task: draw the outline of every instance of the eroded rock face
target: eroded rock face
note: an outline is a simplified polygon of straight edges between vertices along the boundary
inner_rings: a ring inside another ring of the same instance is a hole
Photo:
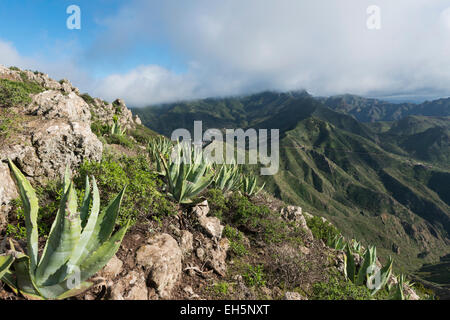
[[[29,114],[41,116],[45,119],[53,119],[64,118],[71,121],[86,122],[90,122],[91,118],[90,108],[83,99],[73,92],[71,92],[66,95],[58,91],[52,90],[48,90],[34,96],[32,102],[24,111]],[[71,90],[67,86],[65,90]]]
[[[172,290],[180,277],[182,270],[182,252],[174,238],[167,234],[160,234],[148,239],[147,244],[140,247],[136,253],[136,263],[144,268],[148,274],[148,283],[156,289],[159,296],[164,299],[169,299],[171,295]]]
[[[110,293],[108,298],[111,300],[148,300],[148,290],[146,284],[145,277],[141,274],[135,271],[130,271],[126,276],[122,277],[115,283],[110,288]]]
[[[206,217],[210,210],[207,200],[195,206],[192,210],[193,215],[197,218],[200,225],[203,229],[210,237],[218,239],[222,238],[222,233],[224,228],[221,224],[220,220],[216,217]]]
[[[123,262],[114,255],[106,265],[99,273],[99,276],[107,278],[114,278],[119,275],[122,271],[123,269]]]
[[[8,165],[4,163],[0,162],[0,202],[0,226],[6,223],[6,216],[1,212],[6,212],[10,209],[9,204],[11,200],[16,198],[19,196],[14,182],[10,175]]]
[[[286,292],[284,298],[286,300],[308,300],[307,298],[303,296],[299,293],[295,292]]]
[[[302,213],[302,208],[300,207],[293,206],[289,206],[287,207],[282,209],[281,211],[281,215],[284,219],[288,221],[292,221],[296,222],[298,226],[302,228],[306,233],[307,239],[311,241],[314,239],[314,238],[311,231],[307,225],[306,220],[303,214]]]
[[[18,197],[15,184],[9,173],[9,169],[7,165],[7,159],[9,158],[17,164],[19,168],[30,181],[43,184],[49,180],[59,179],[63,176],[66,165],[69,164],[72,169],[76,169],[84,160],[91,161],[100,161],[102,156],[103,146],[95,134],[92,133],[89,123],[83,122],[72,122],[65,119],[43,121],[37,120],[27,123],[26,132],[20,136],[16,137],[15,144],[0,146],[0,176],[2,183],[0,187],[0,224],[9,210],[9,205],[10,201]]]
[[[84,160],[100,161],[102,156],[103,146],[95,134],[93,134],[89,124],[84,122],[73,122],[62,120],[52,120],[45,123],[33,133],[31,141],[36,151],[36,154],[41,163],[42,168],[35,168],[35,172],[27,172],[29,175],[36,176],[36,172],[47,177],[55,177],[55,173],[61,176],[64,172],[65,164],[70,164],[72,168],[78,167]]]

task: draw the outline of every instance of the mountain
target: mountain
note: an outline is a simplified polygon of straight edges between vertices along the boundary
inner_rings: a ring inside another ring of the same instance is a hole
[[[55,81],[43,73],[0,67],[0,208],[0,300],[63,298],[91,300],[156,300],[167,299],[206,300],[211,299],[248,300],[325,300],[386,299],[400,290],[410,300],[433,298],[433,293],[412,288],[409,284],[400,286],[397,269],[392,272],[387,258],[374,256],[367,243],[346,254],[355,258],[354,272],[366,273],[368,265],[359,258],[368,256],[379,266],[386,265],[385,281],[376,293],[367,282],[351,281],[347,276],[346,255],[331,242],[342,233],[330,222],[274,197],[269,188],[256,193],[240,184],[230,192],[220,183],[206,184],[225,177],[212,167],[185,165],[179,171],[174,163],[169,166],[170,174],[161,174],[154,149],[169,157],[171,145],[163,138],[141,124],[139,117],[132,114],[122,99],[110,103],[81,93],[67,80]],[[171,115],[165,117],[166,125],[177,125],[196,116],[184,116],[184,108],[195,110],[214,125],[232,126],[235,120],[244,125],[266,126],[271,124],[282,127],[284,145],[291,140],[302,144],[331,140],[345,145],[348,135],[371,146],[375,145],[372,132],[353,118],[330,110],[302,91],[285,94],[265,93],[258,96],[226,101],[210,99],[199,107],[193,104],[179,108],[174,114],[178,123],[171,123]],[[331,187],[320,180],[333,180],[324,173],[313,173],[314,169],[327,170],[322,153],[304,150],[310,159],[303,168],[310,171],[314,190],[330,191]],[[36,259],[50,282],[40,283],[41,276],[28,257]],[[85,280],[80,287],[71,289],[66,279],[77,279],[81,275]],[[313,131],[316,122],[330,135],[315,137]],[[437,221],[444,221],[439,208],[430,213]],[[311,135],[297,134],[302,125],[311,130]],[[248,172],[237,172],[239,179],[251,180]],[[438,186],[446,176],[435,178],[432,185]],[[214,104],[221,104],[219,115],[214,110]],[[72,273],[70,263],[74,258],[77,262]],[[76,254],[84,250],[89,253],[86,257]],[[45,265],[46,257],[53,262],[52,266]],[[421,174],[423,180],[433,177]],[[173,317],[180,312],[173,309]]]
[[[444,99],[419,105],[411,104],[395,104],[352,96],[333,97],[328,99],[317,99],[304,92],[265,92],[249,96],[191,101],[132,110],[142,118],[145,125],[158,132],[168,135],[176,128],[183,127],[192,130],[193,120],[203,120],[203,128],[280,128],[280,171],[274,176],[265,177],[267,190],[286,202],[296,204],[315,214],[324,216],[331,221],[349,237],[354,237],[376,245],[385,256],[394,254],[398,265],[403,269],[411,271],[420,267],[425,262],[430,263],[450,252],[450,216],[449,117],[449,101]],[[371,123],[365,121],[384,120]]]
[[[450,98],[428,101],[420,104],[408,103],[392,103],[381,100],[364,98],[359,96],[351,95],[346,95],[334,96],[326,98],[318,98],[319,101],[328,107],[336,111],[348,114],[363,122],[386,121],[392,121],[399,120],[407,116],[417,115],[422,116],[446,117],[450,116]]]

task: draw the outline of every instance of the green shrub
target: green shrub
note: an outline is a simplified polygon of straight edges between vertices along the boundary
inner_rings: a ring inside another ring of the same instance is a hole
[[[135,145],[130,139],[128,136],[124,135],[112,134],[108,134],[110,135],[105,136],[108,144],[116,144],[121,145],[130,149]]]
[[[265,275],[263,271],[263,266],[261,265],[251,266],[253,265],[247,265],[247,271],[243,274],[243,278],[247,285],[253,287],[260,287],[265,286],[266,282],[265,279]]]
[[[247,254],[248,254],[248,252],[243,242],[244,238],[244,237],[243,233],[227,224],[224,229],[224,235],[230,242],[230,248],[231,252],[238,256],[243,256]]]
[[[315,216],[312,218],[307,219],[307,224],[313,235],[315,239],[322,239],[325,243],[329,243],[329,241],[332,241],[336,236],[340,235],[340,232],[332,225],[326,221],[325,222],[319,217]]]
[[[83,186],[83,178],[86,174],[93,175],[97,178],[97,184],[102,191],[101,198],[103,201],[107,201],[126,185],[128,185],[126,193],[123,200],[121,210],[118,221],[121,225],[129,219],[134,223],[140,217],[148,217],[153,215],[160,216],[171,214],[175,212],[173,205],[169,202],[159,190],[163,183],[151,169],[146,158],[142,156],[134,157],[123,156],[119,158],[115,158],[111,155],[106,155],[101,162],[86,162],[82,164],[78,177],[76,180],[77,186]]]
[[[365,286],[358,286],[349,281],[342,280],[332,276],[328,282],[319,282],[314,284],[312,288],[312,294],[311,299],[316,300],[369,300],[373,299],[368,288]]]
[[[222,191],[218,189],[209,189],[205,194],[205,196],[208,200],[209,205],[211,210],[210,209],[211,215],[212,215],[222,220],[223,219],[223,215],[228,211],[227,200],[224,195]]]
[[[82,99],[88,104],[94,105],[95,103],[94,99],[87,93],[83,93],[81,96]]]
[[[5,79],[0,79],[0,107],[10,107],[29,104],[32,100],[31,99],[30,94],[36,94],[41,92],[45,89],[33,82],[18,82]]]
[[[12,71],[21,71],[18,67],[14,66],[12,66],[8,68]]]
[[[230,286],[229,283],[228,283],[224,281],[220,281],[222,282],[215,283],[213,287],[214,292],[218,295],[225,296],[229,293]]]
[[[261,218],[270,215],[270,209],[265,206],[259,206],[252,203],[247,197],[243,196],[238,193],[234,193],[228,202],[228,206],[230,210],[233,215],[232,220],[237,224],[244,225],[248,224],[252,227],[256,227]]]
[[[96,120],[91,123],[91,128],[92,132],[98,136],[98,137],[102,137],[107,134],[109,133],[109,126],[98,120]]]

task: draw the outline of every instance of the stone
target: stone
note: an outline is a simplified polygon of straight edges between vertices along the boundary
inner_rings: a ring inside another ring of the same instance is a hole
[[[207,199],[192,208],[192,213],[197,219],[199,223],[202,228],[206,233],[208,235],[213,238],[220,239],[222,236],[224,226],[222,226],[220,220],[216,217],[209,217],[207,216],[210,210]]]
[[[281,211],[281,215],[285,220],[289,221],[293,221],[306,232],[306,234],[307,240],[312,241],[314,238],[311,231],[307,225],[306,219],[305,218],[302,213],[302,208],[300,207],[293,206],[289,206],[287,207],[282,209]]]
[[[36,153],[37,158],[40,160],[40,167],[34,169],[34,173],[28,172],[32,176],[40,175],[46,178],[54,178],[63,176],[66,165],[70,164],[72,168],[77,168],[84,160],[93,161],[99,161],[102,159],[103,145],[96,135],[92,133],[89,123],[83,122],[68,122],[65,120],[52,120],[44,122],[32,135],[31,141]]]
[[[205,217],[203,216],[198,219],[199,223],[204,230],[207,234],[208,235],[214,238],[220,239],[222,236],[223,231],[225,226],[221,225],[221,221],[216,217]]]
[[[130,271],[127,275],[119,279],[119,281],[110,286],[109,300],[148,300],[148,291],[144,275],[139,273],[135,271]]]
[[[106,265],[100,272],[99,274],[101,277],[110,278],[114,278],[120,274],[122,272],[123,268],[123,262],[114,255]]]
[[[205,256],[205,252],[203,248],[197,248],[196,251],[196,256],[201,260],[203,260]]]
[[[206,217],[210,210],[207,199],[204,201],[198,204],[192,208],[192,213],[198,218],[202,217]]]
[[[72,92],[66,95],[65,95],[58,91],[52,90],[48,90],[34,96],[32,102],[24,109],[27,114],[42,116],[45,119],[54,119],[63,118],[71,121],[86,122],[90,125],[91,115],[89,106],[83,99],[76,94]]]
[[[308,300],[307,298],[296,292],[286,292],[284,296],[284,299],[287,300]]]
[[[193,250],[193,237],[192,233],[186,230],[182,230],[181,232],[180,230],[179,245],[181,250],[184,256],[190,254]]]
[[[140,247],[136,253],[136,263],[144,268],[148,274],[148,281],[157,291],[159,296],[164,299],[169,299],[171,295],[172,290],[180,277],[182,269],[182,252],[174,238],[167,234],[159,234],[148,239],[147,244]]]
[[[209,247],[208,245],[206,256],[207,256],[205,265],[210,268],[214,270],[215,272],[221,276],[225,276],[227,269],[226,259],[230,244],[228,238],[222,238],[218,243],[213,245],[209,241]]]

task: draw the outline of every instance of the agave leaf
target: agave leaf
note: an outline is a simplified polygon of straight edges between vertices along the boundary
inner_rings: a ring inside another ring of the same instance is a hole
[[[122,200],[126,190],[126,186],[109,204],[101,213],[98,217],[96,222],[95,227],[85,247],[81,256],[78,260],[78,264],[80,263],[84,263],[84,260],[88,259],[90,255],[100,247],[102,243],[109,239],[114,229],[117,218]]]
[[[390,256],[389,259],[385,266],[379,271],[380,275],[379,274],[380,279],[380,283],[378,287],[375,287],[371,294],[374,295],[380,290],[385,287],[392,273],[393,260]]]
[[[45,246],[42,258],[36,270],[36,281],[39,286],[47,286],[56,284],[63,267],[69,259],[75,247],[79,240],[81,232],[81,222],[79,214],[77,211],[77,199],[76,192],[71,182],[68,189],[60,203],[60,207],[50,232],[48,240]]]
[[[14,284],[17,289],[21,294],[30,299],[35,299],[42,296],[38,290],[31,272],[30,267],[30,258],[24,254],[20,254],[16,259],[14,263],[14,270],[15,280]]]
[[[93,283],[87,282],[82,282],[75,288],[68,287],[70,280],[66,280],[54,285],[48,286],[39,287],[39,291],[42,297],[46,299],[56,300],[60,300],[68,298],[82,293],[91,287]]]
[[[127,224],[114,234],[110,239],[106,241],[94,252],[85,260],[84,260],[80,266],[81,274],[81,282],[86,280],[96,273],[107,264],[109,260],[113,257],[119,248],[123,238],[129,226],[130,222],[128,220]]]
[[[363,263],[358,272],[356,280],[356,285],[363,285],[364,283],[367,278],[367,272],[370,267],[372,264],[372,254],[373,252],[370,247],[365,253]]]
[[[25,223],[27,234],[27,251],[30,258],[30,268],[33,273],[38,263],[38,233],[37,218],[39,207],[35,191],[29,182],[20,171],[9,158],[8,160],[9,166],[17,183],[18,189],[24,210]]]
[[[82,282],[77,288],[71,289],[65,292],[56,298],[57,300],[61,300],[76,296],[84,292],[90,288],[93,284],[94,283],[88,282]]]
[[[347,262],[347,269],[346,267],[348,278],[351,279],[349,280],[353,282],[355,281],[356,267],[354,257],[351,251],[350,247],[347,242],[347,244],[345,250],[346,250]]]
[[[14,257],[10,255],[5,255],[7,256],[0,256],[0,280],[2,279],[3,275],[7,272],[14,261]]]
[[[85,188],[85,192],[82,204],[80,211],[81,224],[82,228],[84,228],[86,224],[88,215],[89,213],[90,204],[92,200],[92,198],[90,190],[90,185],[88,176],[86,176]]]
[[[98,189],[95,178],[93,178],[93,201],[91,213],[89,216],[87,223],[80,236],[80,239],[73,251],[73,252],[69,260],[65,271],[60,277],[60,282],[67,278],[68,275],[72,273],[74,269],[79,265],[81,258],[89,255],[89,252],[86,247],[89,242],[95,233],[95,229],[100,209],[100,198]]]

